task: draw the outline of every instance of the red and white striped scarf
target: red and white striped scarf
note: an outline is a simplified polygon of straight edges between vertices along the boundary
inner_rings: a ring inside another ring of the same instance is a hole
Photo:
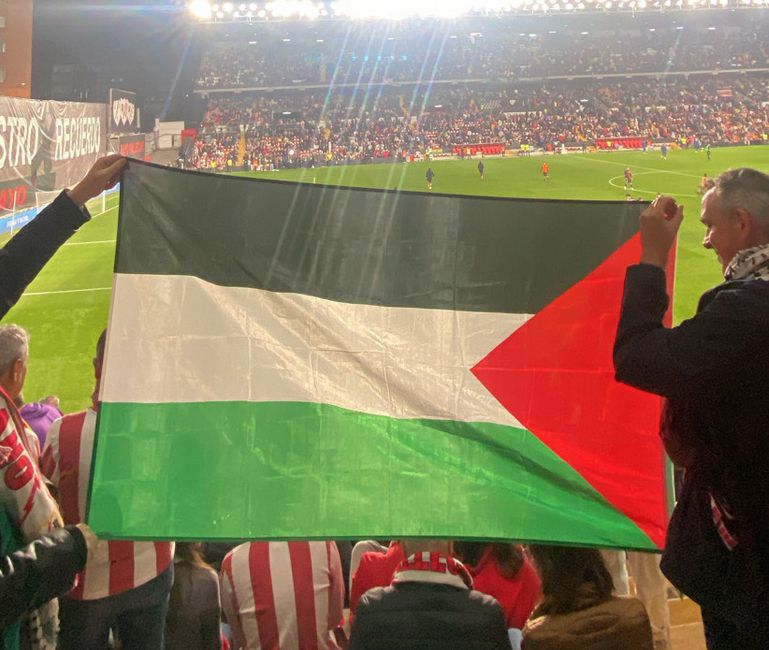
[[[473,589],[473,583],[471,575],[467,568],[459,561],[449,556],[436,552],[419,552],[408,557],[400,564],[393,577],[393,584],[408,582],[418,582],[436,584],[443,584],[465,589]]]

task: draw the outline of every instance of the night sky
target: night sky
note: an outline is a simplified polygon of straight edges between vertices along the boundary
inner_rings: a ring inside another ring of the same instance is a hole
[[[191,47],[195,26],[186,14],[183,3],[157,0],[80,0],[76,2],[57,0],[35,0],[33,52],[33,96],[40,99],[50,98],[106,102],[108,89],[112,86],[138,92],[140,104],[164,106],[168,98],[190,88],[183,76],[193,74],[197,64],[195,48]],[[78,65],[77,83],[62,83],[66,76],[60,76],[58,86],[52,78],[55,66]],[[181,73],[178,83],[174,86],[177,71]],[[184,99],[177,96],[176,103]]]

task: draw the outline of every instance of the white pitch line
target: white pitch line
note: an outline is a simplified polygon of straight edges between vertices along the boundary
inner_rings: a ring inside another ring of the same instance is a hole
[[[102,216],[110,212],[119,208],[119,205],[117,205],[106,209],[102,212],[92,215],[92,219]]]
[[[593,162],[598,162],[617,166],[630,167],[637,169],[649,170],[650,172],[663,173],[694,178],[699,178],[699,175],[670,170],[650,167],[633,164],[621,163],[613,161],[609,161],[596,158],[590,158],[589,155],[582,155],[576,154],[574,157],[581,160],[589,160]]]
[[[48,291],[40,292],[27,292],[23,293],[21,298],[31,296],[38,296],[60,294],[77,293],[81,292],[102,291],[110,291],[113,287],[98,287],[94,288],[90,288],[67,290]]]
[[[652,191],[640,189],[634,187],[626,188],[613,182],[618,179],[623,179],[624,175],[619,175],[614,177],[613,177],[608,181],[611,186],[620,189],[625,189],[628,193],[633,192],[637,192],[657,195],[658,191]],[[700,195],[687,194],[675,192],[675,196],[680,197],[696,198]],[[639,172],[634,175],[636,176],[647,175],[655,172]]]
[[[68,242],[64,244],[64,246],[83,245],[98,244],[102,244],[115,243],[116,242],[115,238],[110,240],[97,240],[78,242]]]

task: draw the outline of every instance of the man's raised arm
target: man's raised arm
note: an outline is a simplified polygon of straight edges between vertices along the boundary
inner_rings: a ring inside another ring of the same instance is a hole
[[[90,216],[85,208],[85,203],[117,183],[121,171],[126,163],[126,159],[116,154],[98,159],[84,178],[71,190],[64,191],[32,221],[19,231],[0,251],[0,319],[4,316],[18,300],[23,292],[58,249]]]

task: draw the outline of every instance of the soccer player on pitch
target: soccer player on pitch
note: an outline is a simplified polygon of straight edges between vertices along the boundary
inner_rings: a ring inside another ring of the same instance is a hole
[[[547,162],[543,162],[541,168],[541,172],[543,176],[543,181],[548,182],[549,180],[549,166]]]
[[[432,185],[433,179],[435,175],[431,167],[429,167],[426,172],[425,179],[426,177],[428,191],[432,189]]]
[[[625,189],[633,188],[633,174],[631,168],[626,167],[624,171],[625,185]]]
[[[485,176],[485,167],[483,162],[481,159],[478,164],[478,170],[480,177],[481,180],[484,180]]]

